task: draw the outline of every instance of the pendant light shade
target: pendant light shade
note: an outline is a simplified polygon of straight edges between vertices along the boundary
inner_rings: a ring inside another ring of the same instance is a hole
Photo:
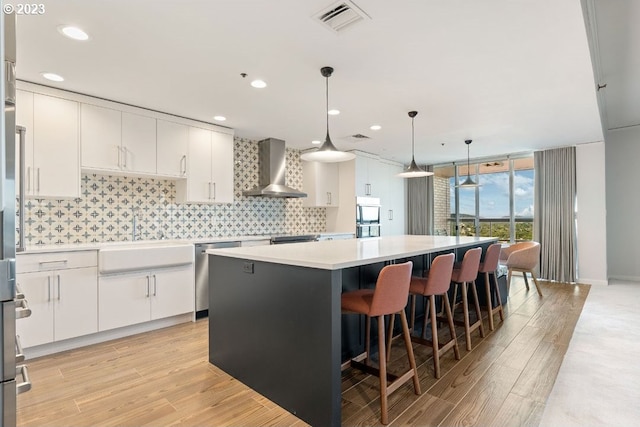
[[[304,153],[300,156],[301,160],[307,161],[328,162],[339,162],[351,160],[355,158],[355,154],[338,150],[332,142],[329,133],[329,98],[328,79],[334,71],[332,67],[324,67],[321,69],[321,73],[326,79],[326,128],[327,130],[325,140],[321,147],[319,149]]]
[[[470,168],[469,151],[470,145],[472,141],[473,140],[465,140],[465,143],[467,146],[468,155],[467,170],[468,175],[465,181],[460,184],[459,187],[464,188],[472,188],[479,187],[479,184],[476,183],[471,179],[470,174]]]
[[[414,178],[430,176],[435,173],[426,171],[425,171],[416,164],[414,156],[414,145],[415,147],[414,138],[414,119],[417,114],[417,111],[410,111],[408,114],[411,119],[412,123],[412,159],[410,164],[403,172],[398,174],[397,177],[408,178]]]

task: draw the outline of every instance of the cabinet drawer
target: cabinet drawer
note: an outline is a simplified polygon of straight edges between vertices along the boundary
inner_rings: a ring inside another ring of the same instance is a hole
[[[30,254],[22,254],[17,256],[16,267],[16,272],[19,273],[45,271],[61,269],[87,267],[97,266],[97,250],[89,251],[59,252],[50,253]]]

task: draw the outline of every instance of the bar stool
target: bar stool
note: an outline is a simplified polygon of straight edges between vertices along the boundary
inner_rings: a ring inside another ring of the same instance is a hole
[[[366,363],[351,360],[351,366],[365,372],[379,377],[380,384],[381,424],[388,424],[388,395],[412,378],[416,395],[421,394],[417,370],[406,317],[404,310],[407,304],[413,262],[409,261],[405,263],[385,266],[380,272],[374,289],[364,289],[343,293],[341,299],[342,312],[362,314],[366,316]],[[399,376],[387,373],[387,357],[386,359],[384,316],[397,314],[401,315],[403,334],[410,367],[407,372]],[[370,347],[369,326],[372,317],[378,317],[379,368],[370,366]]]
[[[489,246],[485,255],[484,261],[479,264],[478,274],[484,273],[484,278],[487,302],[487,306],[489,325],[491,331],[494,331],[494,314],[499,313],[500,320],[504,322],[504,313],[499,288],[498,289],[497,273],[498,263],[502,245],[498,243]],[[496,307],[492,307],[492,299],[491,284],[489,280],[489,274],[493,275],[494,283],[494,289],[497,303]]]
[[[452,313],[447,293],[450,286],[455,254],[438,255],[433,261],[428,272],[428,277],[412,277],[409,292],[412,298],[411,323],[412,329],[414,324],[416,296],[421,295],[427,297],[429,302],[428,311],[430,315],[432,337],[431,341],[426,339],[426,329],[428,320],[426,303],[425,310],[422,337],[411,336],[412,341],[420,344],[432,346],[433,351],[434,369],[435,378],[440,378],[440,355],[453,348],[456,360],[460,360],[460,355],[456,337]],[[444,307],[451,337],[449,341],[443,344],[439,344],[435,298],[436,294],[442,296]]]
[[[464,256],[460,268],[453,268],[451,281],[455,284],[454,291],[454,300],[453,312],[457,306],[456,297],[458,285],[461,285],[462,302],[464,319],[463,323],[465,331],[466,347],[468,351],[472,351],[471,338],[471,332],[479,328],[481,337],[485,336],[475,283],[478,272],[479,264],[482,252],[482,248],[468,249]],[[468,296],[467,298],[469,284],[472,284],[471,289],[474,296],[475,308],[477,319],[472,325],[470,322],[469,317]],[[460,322],[454,321],[460,325]]]

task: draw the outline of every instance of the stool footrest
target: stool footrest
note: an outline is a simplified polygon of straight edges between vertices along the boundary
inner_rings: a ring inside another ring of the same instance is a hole
[[[438,343],[438,352],[441,354],[450,349],[453,348],[456,343],[456,341],[452,339],[445,343]],[[415,336],[411,336],[411,340],[416,343],[428,346],[433,346],[433,341],[425,339],[421,337]]]

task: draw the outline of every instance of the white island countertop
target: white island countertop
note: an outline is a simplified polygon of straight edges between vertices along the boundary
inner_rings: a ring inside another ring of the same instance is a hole
[[[266,246],[244,247],[206,250],[208,254],[259,261],[329,270],[335,270],[386,261],[429,253],[449,250],[461,247],[486,243],[497,241],[497,238],[405,235],[374,238],[320,241]]]

